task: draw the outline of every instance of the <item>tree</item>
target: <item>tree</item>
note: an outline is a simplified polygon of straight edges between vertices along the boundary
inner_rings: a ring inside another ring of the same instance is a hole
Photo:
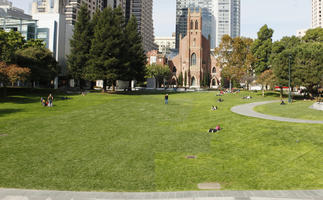
[[[263,72],[263,73],[258,76],[257,81],[258,83],[262,85],[262,95],[264,98],[265,94],[265,89],[266,89],[268,85],[272,88],[274,87],[275,80],[276,78],[272,70],[270,69]]]
[[[45,44],[44,44],[43,40],[37,39],[31,39],[29,40],[25,43],[23,44],[22,48],[36,47],[41,48],[45,48]]]
[[[294,66],[295,62],[294,60],[296,56],[295,49],[301,42],[299,38],[293,36],[291,37],[284,37],[279,41],[275,42],[272,46],[272,53],[270,57],[270,62],[269,62],[271,66],[276,78],[276,82],[280,88],[280,92],[281,99],[283,96],[283,88],[284,86],[288,86],[289,76],[289,65],[291,65],[291,86],[295,86],[296,83],[294,78],[295,64]]]
[[[312,97],[316,93],[317,93],[321,83],[323,75],[323,43],[304,43],[296,48],[295,67],[295,82],[301,85],[306,87]]]
[[[184,76],[184,84],[183,84],[186,88],[187,83],[187,79],[188,79],[187,75],[187,71],[185,71]]]
[[[15,82],[16,83],[18,81],[22,81],[22,82],[26,81],[28,77],[30,74],[30,69],[26,67],[24,68],[19,66],[15,64],[11,64],[13,65],[8,66],[7,73],[8,78],[12,85],[13,87]]]
[[[289,64],[291,67],[291,80],[292,80],[291,84],[295,86],[294,77],[293,79],[295,68],[295,64],[294,60],[296,55],[295,56],[295,51],[292,49],[286,49],[280,53],[275,56],[272,61],[272,69],[275,75],[277,84],[280,88],[280,96],[282,99],[283,95],[283,88],[284,86],[288,86],[289,76]]]
[[[7,32],[3,31],[5,30],[0,30],[0,60],[5,62],[8,63],[13,63],[15,59],[15,51],[22,48],[25,41],[24,37],[18,32],[13,31]]]
[[[148,77],[153,78],[155,78],[157,83],[159,86],[164,83],[164,80],[168,80],[169,79],[171,75],[171,71],[169,67],[170,66],[164,65],[166,66],[158,65],[150,65],[148,66],[147,67],[147,73]]]
[[[8,67],[6,63],[4,62],[0,62],[0,83],[3,83],[5,85],[8,81]]]
[[[90,57],[88,65],[85,74],[85,78],[92,81],[100,79],[104,81],[104,90],[105,88],[107,80],[112,83],[113,89],[116,80],[120,77],[120,73],[122,70],[122,61],[121,54],[122,56],[123,35],[123,30],[124,24],[122,12],[120,7],[114,10],[110,7],[106,7],[101,13],[98,18],[94,28],[94,36],[92,40],[90,52]]]
[[[301,39],[305,42],[323,42],[323,28],[314,28],[316,29],[311,29],[307,31],[305,36]]]
[[[91,47],[91,40],[93,36],[93,32],[91,23],[90,14],[87,8],[87,4],[83,3],[77,16],[77,20],[74,27],[74,33],[70,41],[71,49],[71,54],[67,56],[68,68],[69,72],[76,81],[80,83],[80,87],[82,88],[82,83],[81,79],[82,79],[84,73],[84,69],[88,61]]]
[[[183,86],[183,73],[181,72],[178,78],[178,84],[179,86]]]
[[[58,74],[59,72],[59,67],[57,62],[50,51],[46,48],[42,47],[43,48],[33,47],[28,47],[28,48],[17,50],[16,53],[17,58],[16,59],[18,65],[23,67],[27,67],[31,69],[31,76],[30,74],[31,81],[38,82],[47,82],[54,79]]]
[[[130,21],[129,19],[128,23],[125,28],[124,35],[124,40],[125,40],[123,44],[124,50],[122,51],[123,55],[123,68],[119,78],[123,80],[130,80],[128,81],[134,80],[143,81],[146,74],[145,75],[146,69],[146,57],[145,52],[143,48],[142,39],[140,34],[137,29],[138,25],[137,24],[137,20],[135,16],[131,16]]]
[[[236,82],[241,82],[244,76],[250,69],[251,65],[254,61],[250,48],[252,43],[252,40],[248,38],[244,38],[238,37],[233,39],[228,35],[224,35],[221,42],[219,46],[215,51],[215,53],[217,56],[217,61],[222,69],[223,68],[222,72],[222,76],[229,81],[230,92],[232,88],[232,83],[235,79]]]
[[[254,42],[251,47],[251,50],[256,60],[253,64],[253,69],[257,75],[258,75],[265,71],[269,69],[269,60],[271,53],[272,43],[273,29],[268,28],[268,27],[269,26],[265,25],[259,30],[258,35],[258,37]]]

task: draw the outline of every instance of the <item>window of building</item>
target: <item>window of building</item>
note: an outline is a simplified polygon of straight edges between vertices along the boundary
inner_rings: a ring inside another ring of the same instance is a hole
[[[196,19],[195,24],[195,29],[198,29],[198,21]]]
[[[193,29],[193,21],[191,19],[190,25],[190,29]]]
[[[197,65],[196,64],[196,55],[194,52],[191,56],[191,66]]]

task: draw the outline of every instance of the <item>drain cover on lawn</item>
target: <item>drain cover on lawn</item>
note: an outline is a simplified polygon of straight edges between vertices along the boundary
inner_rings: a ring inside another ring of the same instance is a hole
[[[220,183],[199,183],[198,186],[199,189],[206,190],[220,190],[221,188],[221,187]]]
[[[196,156],[192,155],[189,155],[185,157],[188,159],[196,159]]]

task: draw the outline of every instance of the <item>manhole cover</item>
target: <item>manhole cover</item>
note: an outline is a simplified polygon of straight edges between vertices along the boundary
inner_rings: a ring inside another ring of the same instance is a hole
[[[220,190],[221,188],[221,187],[220,183],[200,183],[199,185],[198,183],[198,188],[202,190]]]
[[[193,155],[189,155],[185,157],[188,159],[196,159],[198,157]]]

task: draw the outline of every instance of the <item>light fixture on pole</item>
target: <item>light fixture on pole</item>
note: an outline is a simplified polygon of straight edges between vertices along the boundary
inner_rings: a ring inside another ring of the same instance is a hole
[[[289,55],[289,84],[288,88],[289,86],[289,90],[288,103],[291,104],[292,103],[291,94],[291,55]]]

